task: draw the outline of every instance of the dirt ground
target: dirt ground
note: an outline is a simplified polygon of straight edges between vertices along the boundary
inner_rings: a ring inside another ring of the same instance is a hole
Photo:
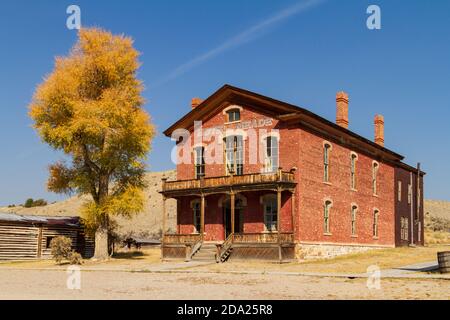
[[[225,299],[343,299],[450,299],[450,281],[442,280],[417,280],[381,279],[381,289],[368,289],[365,279],[326,278],[320,277],[276,275],[201,274],[183,273],[154,273],[110,271],[81,271],[81,290],[67,290],[67,282],[68,276],[65,270],[8,270],[0,269],[0,299]]]

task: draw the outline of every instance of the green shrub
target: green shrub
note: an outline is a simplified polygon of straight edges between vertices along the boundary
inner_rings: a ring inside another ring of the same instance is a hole
[[[64,260],[68,260],[70,264],[81,264],[82,259],[80,254],[71,249],[72,242],[70,238],[63,236],[59,236],[52,239],[50,243],[51,253],[56,263],[60,264]]]
[[[24,204],[24,207],[27,208],[31,208],[33,206],[34,200],[31,198],[30,198],[26,200]]]

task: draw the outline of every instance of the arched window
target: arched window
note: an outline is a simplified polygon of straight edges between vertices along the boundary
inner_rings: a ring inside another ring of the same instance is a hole
[[[332,203],[330,200],[326,200],[324,204],[324,232],[325,234],[329,234],[330,232],[330,213],[332,205]]]
[[[243,173],[244,154],[243,141],[243,136],[237,135],[233,135],[225,138],[225,144],[226,166],[226,170],[227,174],[242,175]]]
[[[268,172],[276,172],[279,166],[279,148],[278,137],[274,136],[269,136],[265,138],[266,155],[265,160],[265,171]]]
[[[379,211],[378,209],[374,209],[373,218],[373,236],[374,238],[378,238],[378,229],[379,215]]]
[[[204,154],[205,148],[203,147],[197,147],[195,148],[194,149],[194,156],[195,174],[195,178],[198,179],[205,176],[205,163]]]
[[[377,195],[377,179],[379,167],[379,164],[377,162],[373,162],[372,167],[372,182],[373,194],[376,195]]]
[[[227,111],[228,122],[233,122],[240,121],[241,117],[240,116],[240,110],[236,108],[237,109],[231,109]]]
[[[329,162],[330,156],[331,146],[329,143],[325,143],[324,146],[323,156],[324,166],[324,182],[329,182],[329,176],[330,178],[329,169]]]
[[[193,215],[194,234],[195,233],[200,233],[201,228],[200,224],[201,216],[201,205],[199,200],[197,200],[192,203]]]
[[[356,188],[356,168],[357,156],[355,153],[351,153],[351,189],[355,190]]]
[[[264,210],[264,216],[265,230],[268,231],[276,231],[277,229],[277,214],[278,216],[277,208],[278,210],[277,203],[277,196],[273,194],[268,195],[264,196],[263,202]]]
[[[356,235],[356,222],[358,206],[356,205],[352,205],[351,210],[351,235]]]

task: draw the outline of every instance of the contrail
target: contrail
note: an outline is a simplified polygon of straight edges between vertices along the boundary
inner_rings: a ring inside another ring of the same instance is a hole
[[[276,24],[304,11],[325,1],[326,0],[310,0],[301,2],[280,11],[274,15],[251,27],[231,38],[227,40],[222,44],[205,53],[202,54],[179,66],[167,75],[154,83],[152,87],[159,86],[182,75],[199,65],[223,52],[244,44],[256,39],[262,35],[263,31]]]

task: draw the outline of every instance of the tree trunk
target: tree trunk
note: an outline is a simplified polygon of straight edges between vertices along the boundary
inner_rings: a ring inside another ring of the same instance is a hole
[[[107,213],[104,213],[104,216],[102,216],[100,224],[97,229],[95,235],[95,248],[94,259],[101,260],[105,260],[109,259],[109,243],[108,239],[109,233],[109,218]],[[98,205],[103,205],[107,199],[108,193],[109,177],[106,175],[102,175],[99,179],[98,201]]]
[[[99,260],[106,260],[109,258],[108,245],[108,228],[105,226],[101,226],[96,230],[95,235],[95,250],[94,257],[92,258]]]

